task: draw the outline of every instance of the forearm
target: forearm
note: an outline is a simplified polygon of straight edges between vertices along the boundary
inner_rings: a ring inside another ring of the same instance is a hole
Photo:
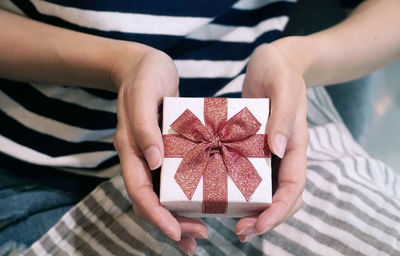
[[[360,77],[393,61],[400,57],[400,1],[396,0],[369,0],[358,6],[350,16],[343,22],[329,29],[304,37],[290,37],[279,40],[274,43],[293,64],[304,76],[307,86],[323,85],[337,83],[354,79]]]
[[[104,38],[68,30],[41,23],[0,10],[0,76],[6,78],[20,81],[63,84],[112,90],[116,90],[111,74],[113,68],[120,59],[129,57],[132,63],[139,62],[143,53],[148,48],[142,45]]]

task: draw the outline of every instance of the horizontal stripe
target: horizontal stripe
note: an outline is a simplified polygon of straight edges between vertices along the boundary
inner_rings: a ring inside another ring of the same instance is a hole
[[[316,241],[325,245],[325,246],[332,247],[343,255],[359,256],[366,254],[359,251],[359,245],[364,243],[355,237],[334,226],[329,225],[325,223],[323,219],[312,215],[303,210],[299,210],[293,218],[289,219],[286,223],[294,227],[303,233],[311,235],[314,239]],[[321,250],[321,255],[325,255]],[[377,255],[376,253],[371,255]]]
[[[102,99],[107,100],[116,100],[118,95],[116,92],[113,92],[105,90],[92,88],[82,88],[81,86],[80,90],[87,92],[87,93]]]
[[[312,252],[312,255],[320,255],[339,256],[343,255],[335,249],[333,245],[330,245],[320,241],[315,236],[311,230],[305,230],[309,227],[298,221],[294,217],[283,223],[276,228],[275,227],[275,231],[283,237],[291,240],[295,241],[305,247]]]
[[[29,179],[35,183],[39,184],[43,186],[52,188],[63,191],[67,191],[78,194],[87,194],[89,193],[102,182],[106,179],[84,175],[78,175],[73,173],[69,173],[57,170],[52,167],[31,164],[27,162],[19,160],[13,157],[4,154],[0,152],[0,168],[12,171],[15,175],[20,175]]]
[[[98,36],[121,40],[131,41],[148,45],[161,50],[164,50],[183,38],[182,36],[164,35],[138,34],[132,33],[128,33],[113,31],[104,31],[80,26],[66,21],[57,17],[47,15],[39,13],[33,5],[28,1],[16,1],[13,3],[19,7],[27,16],[31,18],[39,21],[68,29]]]
[[[217,91],[228,83],[232,79],[228,78],[180,78],[179,89],[179,95],[183,97],[211,97]]]
[[[38,165],[50,166],[57,167],[67,167],[86,168],[95,167],[100,164],[103,160],[111,157],[117,154],[115,151],[106,151],[83,153],[77,154],[65,155],[57,157],[52,157],[33,150],[27,147],[16,143],[3,136],[0,135],[0,145],[2,145],[0,151],[5,154],[9,155],[21,160]]]
[[[307,249],[307,244],[302,244],[298,242],[300,234],[292,239],[288,239],[290,238],[284,236],[284,232],[279,233],[274,230],[272,230],[267,233],[262,235],[263,240],[266,240],[275,245],[282,248],[293,255],[305,255],[303,256],[310,255],[318,255],[308,248]]]
[[[148,232],[145,228],[150,226],[146,223],[142,223],[141,219],[136,217],[132,219],[132,214],[131,203],[126,193],[123,178],[120,176],[112,179],[112,183],[108,182],[101,185],[101,187],[92,194],[93,201],[84,200],[86,205],[93,213],[93,209],[98,206],[100,211],[95,214],[104,218],[103,214],[111,214],[108,216],[119,216],[119,218],[115,218],[114,221],[116,226],[121,226],[125,228],[124,232],[128,232],[130,236],[134,236],[142,243],[158,254],[174,255],[178,253],[178,251],[169,239],[167,238],[157,230],[152,229],[154,234],[147,236]],[[160,241],[159,236],[164,238]],[[106,220],[100,220],[104,222]]]
[[[349,189],[354,193],[367,202],[372,202],[363,195],[368,193],[372,198],[373,196],[373,201],[378,201],[387,200],[390,202],[387,207],[390,207],[389,212],[393,211],[398,212],[399,208],[396,202],[392,201],[396,199],[393,197],[387,197],[387,195],[380,192],[380,190],[375,189],[372,182],[361,182],[360,178],[356,176],[354,171],[343,171],[342,167],[343,168],[351,168],[352,165],[348,165],[348,161],[355,162],[350,158],[348,157],[341,160],[332,160],[332,158],[326,158],[322,160],[321,159],[320,155],[316,155],[320,159],[309,159],[309,168],[323,168],[320,170],[336,170],[340,175],[341,184],[345,184],[347,185],[346,189]],[[329,176],[329,179],[338,179],[327,171],[325,174]],[[324,153],[329,152],[328,149],[324,151],[318,151]],[[310,152],[315,156],[315,150]],[[388,214],[394,217],[396,215]],[[384,209],[378,208],[382,211]],[[374,206],[377,207],[377,205]]]
[[[384,252],[387,255],[395,255],[399,252],[398,250],[396,254],[396,249],[379,240],[377,234],[369,232],[364,232],[358,229],[352,223],[345,221],[342,217],[337,218],[332,216],[325,210],[320,210],[315,207],[310,205],[304,204],[302,213],[307,212],[304,216],[314,216],[310,218],[310,223],[313,223],[312,219],[318,219],[318,222],[324,223],[324,226],[321,226],[321,230],[326,230],[326,234],[327,234],[335,238],[342,239],[343,242],[347,242],[351,241],[352,247],[355,251],[360,251],[365,254],[372,253],[372,255],[383,255]]]
[[[5,94],[0,90],[0,116],[4,116],[1,112],[4,111],[6,115],[10,116],[17,122],[13,122],[8,118],[2,121],[2,127],[0,127],[0,133],[4,132],[4,129],[10,130],[7,127],[18,127],[19,130],[12,130],[11,133],[17,136],[27,137],[34,136],[34,132],[40,133],[40,137],[41,141],[45,141],[43,135],[48,135],[64,141],[77,143],[78,142],[88,141],[105,142],[112,143],[115,129],[96,130],[96,131],[85,129],[73,126],[51,119],[41,116],[27,110]],[[32,131],[25,132],[23,131],[28,129]],[[21,125],[16,124],[18,121]],[[89,149],[81,149],[85,151]]]
[[[117,122],[117,118],[115,114],[104,111],[87,109],[87,108],[80,106],[78,102],[74,104],[69,103],[52,98],[49,98],[45,96],[28,84],[15,82],[7,80],[0,80],[0,91],[3,91],[9,97],[31,112],[69,125],[91,130],[115,129]]]
[[[65,172],[72,173],[80,175],[90,175],[90,177],[104,178],[108,178],[113,177],[120,173],[121,171],[121,167],[120,165],[118,156],[114,156],[114,157],[108,159],[101,163],[101,164],[94,168],[85,168],[87,169],[79,168],[72,168],[58,167],[57,169]]]
[[[2,124],[0,127],[0,135],[7,138],[15,143],[19,144],[51,157],[60,157],[60,156],[78,153],[84,153],[104,151],[114,151],[113,143],[102,142],[86,141],[77,143],[73,142],[69,142],[49,135],[44,133],[37,132],[17,122],[5,114],[0,109],[0,119],[2,120]],[[7,150],[3,144],[0,150]]]
[[[24,16],[24,14],[14,3],[9,0],[3,0],[1,1],[0,2],[0,8],[11,12],[14,13],[18,14],[22,16]]]
[[[186,35],[197,28],[207,23],[211,20],[210,18],[190,17],[180,17],[142,14],[132,13],[122,13],[103,11],[98,11],[84,10],[55,4],[39,0],[31,0],[32,3],[39,12],[46,15],[59,17],[64,20],[77,25],[88,28],[106,31],[117,31],[127,33],[148,34],[171,35]]]
[[[231,92],[233,93],[228,93],[220,95],[219,96],[219,97],[232,98],[241,98],[242,96],[241,92]]]
[[[119,223],[115,221],[114,217],[109,213],[94,199],[92,195],[89,195],[85,200],[74,209],[74,221],[79,217],[79,222],[88,234],[94,234],[93,238],[102,243],[106,250],[110,251],[114,255],[129,255],[133,253],[139,254],[138,250],[145,252],[146,255],[157,255],[153,250],[143,243],[136,239],[136,237],[127,232],[126,227],[119,225]],[[93,243],[90,239],[87,243]]]
[[[392,246],[397,243],[398,232],[396,231],[391,234],[386,230],[387,226],[373,227],[377,220],[369,218],[356,218],[351,212],[353,211],[350,209],[345,210],[336,208],[335,206],[314,196],[312,196],[306,191],[304,195],[307,197],[307,203],[306,211],[328,223],[345,231],[352,234],[367,243],[378,247],[385,251],[387,251],[389,255],[394,255],[393,251],[397,250]],[[312,192],[317,196],[319,192]],[[376,216],[378,220],[380,216]],[[356,207],[352,207],[353,210]],[[393,230],[395,229],[391,228],[389,229]]]
[[[395,211],[400,211],[400,202],[388,198],[385,194],[381,192],[381,189],[377,188],[375,184],[364,180],[354,175],[356,172],[347,172],[346,170],[354,165],[355,160],[349,157],[345,158],[341,154],[333,161],[325,161],[319,164],[324,167],[329,166],[335,165],[333,168],[338,168],[343,177],[351,181],[352,185],[353,186],[357,184],[373,193],[381,198],[380,200],[388,200],[390,206],[394,207]],[[333,152],[330,145],[326,137],[317,136],[320,135],[321,128],[316,128],[316,139],[310,141],[310,144],[320,144],[324,143],[327,148],[326,152]],[[352,138],[350,134],[347,134],[347,136],[341,136],[336,139],[342,140],[343,145],[357,145]],[[368,156],[367,154],[363,153],[363,149],[362,151],[363,155]],[[351,154],[357,154],[357,152],[352,152]],[[357,148],[356,146],[351,148]],[[327,168],[332,168],[331,166]]]
[[[282,32],[277,30],[271,30],[273,31],[268,31],[259,36],[255,41],[249,43],[245,42],[237,43],[239,42],[206,41],[202,41],[190,39],[185,39],[177,43],[166,51],[170,56],[174,56],[174,60],[182,60],[186,59],[199,60],[228,60],[232,61],[245,59],[252,54],[255,48],[264,43],[269,43],[279,38]]]
[[[360,204],[358,200],[354,200],[354,196],[350,194],[341,192],[334,188],[335,186],[325,184],[325,190],[315,187],[318,182],[316,179],[315,184],[311,181],[307,184],[307,189],[304,193],[304,198],[307,198],[306,202],[322,211],[329,209],[329,213],[333,214],[336,216],[346,216],[341,219],[352,224],[354,227],[359,230],[364,230],[368,225],[368,229],[372,230],[375,235],[383,241],[389,241],[395,237],[400,237],[399,231],[394,228],[398,223],[398,222],[391,220],[375,209],[372,209],[364,204]]]
[[[367,187],[363,186],[356,181],[351,179],[343,175],[336,177],[331,173],[335,171],[342,173],[343,168],[347,168],[343,165],[336,165],[332,163],[326,162],[328,163],[310,164],[307,168],[317,172],[327,180],[332,183],[337,183],[338,189],[345,192],[357,197],[376,211],[381,213],[395,221],[400,221],[398,216],[399,210],[394,207],[391,200],[386,195],[378,193],[373,190],[369,190]],[[385,202],[385,208],[382,208],[377,202],[381,202]]]
[[[85,1],[55,0],[46,0],[49,2],[60,5],[65,6],[88,10],[99,11],[105,11],[128,13],[137,13],[150,14],[165,15],[184,16],[207,17],[213,17],[219,14],[223,10],[229,7],[237,1],[233,0],[216,1],[210,0],[192,0],[189,5],[185,0],[170,0],[167,2],[163,0],[152,0],[151,5],[145,0],[115,0],[111,1],[107,0]]]
[[[105,247],[102,242],[96,239],[96,233],[91,233],[90,231],[84,230],[86,226],[80,225],[82,223],[76,223],[73,219],[72,215],[76,214],[75,207],[70,212],[63,216],[60,222],[55,226],[56,230],[59,234],[63,236],[65,241],[75,248],[75,253],[79,255],[93,255],[110,256],[115,255]],[[80,220],[81,222],[86,219],[83,215]]]
[[[327,196],[339,198],[334,202],[338,202],[335,205],[340,208],[347,210],[354,208],[357,210],[351,214],[357,214],[362,219],[373,218],[377,215],[379,215],[379,221],[386,223],[383,226],[387,225],[392,226],[397,224],[400,222],[400,218],[390,213],[387,215],[388,212],[386,210],[382,211],[376,203],[370,204],[364,201],[357,196],[360,194],[360,191],[346,189],[344,184],[336,184],[332,179],[326,179],[328,175],[325,175],[325,173],[309,169],[308,174],[310,182],[314,184],[308,186],[315,186],[320,190],[325,191],[320,195],[316,193],[316,189],[308,189],[310,192],[320,198],[325,194],[325,198]]]
[[[33,87],[38,91],[47,97],[74,104],[79,103],[79,105],[88,109],[104,111],[114,113],[116,113],[116,107],[117,101],[115,98],[110,100],[98,97],[93,95],[93,94],[79,88],[68,87],[62,86],[57,86],[34,84]]]
[[[177,66],[179,76],[182,78],[230,78],[235,76],[241,72],[245,67],[247,63],[248,59],[240,61],[220,61],[198,60],[175,60],[176,68]]]
[[[252,27],[235,26],[231,26],[215,24],[208,24],[190,34],[187,38],[191,39],[202,40],[215,40],[229,42],[252,42],[256,40],[259,36],[268,31],[274,30],[283,31],[288,21],[288,16],[281,16],[279,17],[264,20]]]
[[[282,1],[280,2],[276,2],[251,11],[245,10],[245,11],[237,9],[231,9],[222,15],[215,18],[212,22],[214,24],[233,26],[245,26],[252,27],[265,20],[275,17],[287,16],[290,12],[294,4],[292,3]]]
[[[221,89],[215,93],[215,96],[218,96],[230,93],[241,92],[245,75],[246,74],[241,74],[235,78],[231,81],[225,86]]]
[[[245,10],[253,10],[258,9],[267,5],[270,4],[277,2],[291,2],[293,3],[297,1],[295,0],[252,0],[241,0],[236,3],[233,6],[234,9]]]

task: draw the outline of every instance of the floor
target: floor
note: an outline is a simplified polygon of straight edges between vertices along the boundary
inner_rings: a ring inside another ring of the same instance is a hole
[[[374,157],[379,159],[391,166],[396,171],[400,172],[400,60],[376,72],[372,75],[373,97],[372,113],[366,127],[366,131],[361,141],[362,146]]]

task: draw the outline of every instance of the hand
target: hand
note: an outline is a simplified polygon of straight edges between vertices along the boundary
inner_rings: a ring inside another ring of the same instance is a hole
[[[159,203],[159,199],[153,190],[152,181],[150,171],[160,167],[163,159],[163,145],[162,136],[158,125],[159,115],[159,109],[164,96],[178,96],[178,76],[176,68],[172,60],[165,54],[157,50],[147,47],[133,50],[134,60],[130,57],[129,52],[115,64],[111,75],[112,79],[118,86],[118,104],[117,108],[118,124],[114,140],[114,144],[120,158],[126,189],[132,201],[135,214],[145,219],[157,227],[168,237],[173,240],[187,253],[193,254],[196,249],[195,238],[204,238],[208,236],[206,227],[201,221],[180,217],[175,217]]]
[[[306,153],[309,137],[306,119],[306,92],[305,83],[299,68],[296,64],[301,62],[292,60],[284,55],[284,50],[278,41],[274,44],[266,44],[257,48],[250,58],[243,86],[243,97],[269,97],[271,102],[271,113],[267,127],[268,143],[271,151],[282,159],[278,179],[278,188],[272,199],[272,205],[257,216],[244,217],[236,224],[236,232],[242,242],[246,241],[253,235],[267,232],[286,220],[301,208],[302,200],[302,194],[305,184],[306,162]]]

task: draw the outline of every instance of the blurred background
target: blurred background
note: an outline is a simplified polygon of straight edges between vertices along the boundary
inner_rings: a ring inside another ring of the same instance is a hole
[[[400,60],[367,76],[351,82],[335,85],[325,86],[332,99],[334,104],[353,136],[366,150],[373,157],[381,160],[400,173]],[[345,18],[351,11],[355,7],[362,1],[360,0],[326,0],[322,1],[308,0],[298,0],[293,10],[288,24],[284,32],[285,35],[305,35],[313,33],[337,24]]]
[[[367,121],[365,133],[360,138],[361,145],[374,157],[379,159],[391,166],[396,171],[400,172],[400,61],[398,61],[372,74],[370,80],[372,88],[372,110],[368,121]]]

